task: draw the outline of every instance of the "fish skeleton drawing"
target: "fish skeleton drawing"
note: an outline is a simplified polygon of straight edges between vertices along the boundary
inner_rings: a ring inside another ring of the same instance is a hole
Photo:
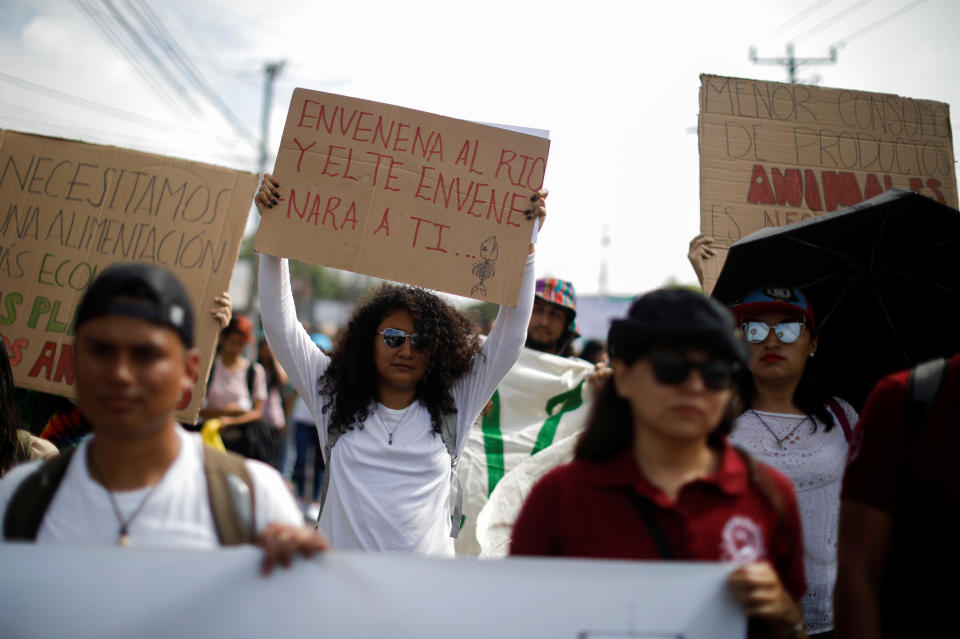
[[[484,284],[485,281],[492,278],[495,274],[495,263],[499,254],[499,248],[496,236],[491,236],[485,240],[481,245],[480,252],[480,259],[473,264],[472,274],[478,278],[478,282],[471,288],[471,295],[475,295],[479,292],[482,296],[486,297],[487,293]]]

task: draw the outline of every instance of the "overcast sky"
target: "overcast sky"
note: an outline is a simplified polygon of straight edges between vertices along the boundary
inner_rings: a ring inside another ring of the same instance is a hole
[[[283,60],[270,117],[268,166],[272,166],[292,88],[299,86],[385,102],[459,118],[549,130],[552,141],[546,179],[550,217],[538,247],[538,272],[572,280],[581,294],[598,291],[602,262],[607,261],[609,292],[631,296],[671,280],[694,281],[686,259],[687,242],[700,228],[697,128],[699,73],[787,81],[784,67],[751,64],[747,50],[755,45],[761,58],[783,56],[786,42],[793,40],[798,57],[827,57],[831,44],[841,42],[836,63],[800,68],[799,80],[830,87],[882,92],[960,104],[956,66],[960,58],[960,4],[954,0],[806,0],[641,2],[489,0],[483,3],[271,0],[0,0],[4,17],[0,29],[0,127],[127,147],[257,171],[264,63]],[[166,77],[141,56],[124,55],[108,38],[119,32],[109,10],[151,12],[209,88],[205,95],[180,70],[168,66]]]

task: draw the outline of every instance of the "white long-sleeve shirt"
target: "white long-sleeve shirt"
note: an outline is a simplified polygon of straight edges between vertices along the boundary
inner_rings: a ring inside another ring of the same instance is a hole
[[[365,424],[349,430],[338,438],[326,466],[330,475],[328,491],[318,527],[335,548],[389,551],[409,551],[433,555],[454,556],[454,543],[450,535],[450,494],[451,458],[442,439],[434,434],[428,410],[418,399],[406,409],[396,411],[372,401]],[[261,255],[259,281],[264,331],[270,346],[311,413],[318,430],[321,449],[326,447],[329,415],[321,410],[328,398],[320,394],[320,381],[329,363],[329,357],[315,345],[297,320],[286,259]],[[457,409],[456,455],[463,450],[471,426],[522,351],[532,309],[534,289],[534,257],[527,259],[517,308],[502,307],[489,337],[485,340],[471,370],[454,384],[452,393]],[[393,445],[387,445],[389,431],[394,432]]]

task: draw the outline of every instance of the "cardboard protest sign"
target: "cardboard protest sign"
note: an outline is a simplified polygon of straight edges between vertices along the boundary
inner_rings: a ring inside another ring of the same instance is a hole
[[[956,208],[958,199],[949,108],[947,104],[886,94],[701,75],[699,130],[700,158],[701,233],[714,237],[719,258],[706,261],[704,291],[712,290],[730,244],[761,228],[788,224],[859,203],[892,188],[909,189]]]
[[[533,222],[525,219],[532,193],[542,187],[550,141],[539,137],[385,104],[296,88],[292,98],[274,172],[284,200],[263,215],[254,247],[259,251],[512,306],[516,305]]]
[[[191,423],[199,412],[219,326],[206,312],[213,307],[213,297],[228,289],[257,178],[254,174],[136,151],[0,130],[0,325],[17,386],[73,397],[72,345],[75,307],[89,284],[103,268],[115,262],[136,261],[165,266],[181,278],[195,306],[197,344],[202,352],[201,375],[192,393],[181,400],[177,418]]]
[[[460,532],[455,542],[456,552],[460,556],[481,554],[481,546],[477,534],[478,516],[499,483],[532,456],[539,457],[558,442],[579,433],[583,427],[592,403],[592,391],[585,387],[585,380],[596,370],[592,364],[576,358],[566,358],[525,348],[492,397],[490,406],[470,433],[456,468],[462,493],[463,520]]]

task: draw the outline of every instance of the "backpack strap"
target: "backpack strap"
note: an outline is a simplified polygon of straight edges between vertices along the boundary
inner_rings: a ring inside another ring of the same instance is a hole
[[[251,360],[248,361],[248,366],[246,370],[246,383],[252,406],[253,400],[253,392],[255,379],[255,375],[254,362]]]
[[[16,432],[18,445],[20,449],[19,454],[15,455],[15,463],[21,463],[22,461],[29,460],[32,446],[32,441],[31,434],[28,430],[17,429]]]
[[[451,527],[450,538],[457,539],[463,523],[463,490],[456,471],[459,460],[456,450],[457,440],[456,413],[448,413],[443,415],[440,426],[440,436],[444,443],[451,458],[451,491],[455,492],[455,504],[451,516]]]
[[[924,422],[945,380],[949,367],[947,359],[943,358],[936,358],[922,363],[911,369],[908,378],[904,410],[906,430],[909,437]]]
[[[330,474],[331,467],[330,465],[333,446],[342,434],[339,430],[332,432],[328,428],[326,443],[323,450],[325,468],[321,482],[320,509],[321,514],[324,507],[329,486]],[[318,515],[318,526],[319,524],[319,513]]]
[[[45,514],[65,474],[76,448],[71,448],[47,460],[35,471],[29,475],[20,483],[8,503],[3,524],[3,536],[6,541],[34,541],[42,524]]]
[[[206,383],[206,387],[205,391],[208,396],[214,376],[215,370],[217,367],[217,359],[215,356],[214,359],[211,363],[210,369]]]
[[[203,463],[211,511],[221,546],[226,546],[252,543],[256,536],[255,513],[255,498],[252,481],[242,456],[203,446]]]
[[[836,398],[832,397],[828,400],[827,405],[839,423],[843,431],[845,439],[848,445],[852,440],[852,429],[846,414],[842,407]]]
[[[204,446],[204,468],[213,518],[221,545],[233,545],[252,542],[255,536],[254,513],[254,499],[252,481],[241,457]],[[34,541],[50,504],[65,474],[76,448],[72,448],[45,461],[38,469],[23,480],[9,501],[4,520],[4,539],[8,541]]]
[[[657,550],[661,560],[674,560],[678,558],[675,550],[669,540],[663,528],[658,521],[648,500],[635,492],[632,487],[628,487],[628,489],[631,499],[644,522]]]

